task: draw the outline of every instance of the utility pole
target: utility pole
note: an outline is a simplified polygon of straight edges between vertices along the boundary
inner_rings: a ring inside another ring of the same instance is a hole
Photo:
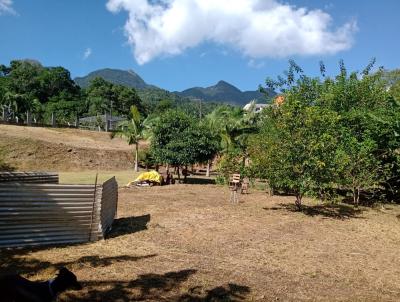
[[[199,115],[200,121],[202,118],[202,102],[200,98],[199,100]]]
[[[113,104],[113,100],[111,100],[110,103],[110,128],[109,126],[110,130],[113,130],[112,121],[112,112]]]

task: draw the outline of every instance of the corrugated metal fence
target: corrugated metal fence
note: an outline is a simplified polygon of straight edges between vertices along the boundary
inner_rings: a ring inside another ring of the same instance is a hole
[[[59,182],[59,178],[58,173],[40,172],[0,172],[0,183],[5,182],[12,182],[35,183],[53,183],[58,184]]]
[[[75,185],[11,182],[0,183],[0,248],[9,247],[34,246],[53,244],[77,243],[97,240],[103,238],[106,232],[111,226],[116,213],[118,198],[118,186],[114,177],[100,185]]]

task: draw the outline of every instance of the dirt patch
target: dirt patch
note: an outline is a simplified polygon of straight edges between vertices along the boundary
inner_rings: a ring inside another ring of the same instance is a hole
[[[67,171],[94,170],[98,169],[103,170],[110,170],[125,169],[133,166],[133,157],[131,152],[114,150],[98,149],[91,149],[75,147],[61,143],[52,143],[30,139],[14,139],[7,140],[0,136],[0,149],[2,149],[3,159],[8,166],[17,170],[26,171]]]
[[[164,187],[120,189],[118,215],[108,239],[97,243],[30,251],[24,251],[0,254],[1,260],[0,272],[18,271],[35,280],[51,278],[57,267],[64,265],[73,270],[83,282],[85,289],[82,293],[69,292],[61,296],[59,301],[261,301],[400,301],[400,259],[398,255],[400,244],[399,206],[394,206],[385,212],[364,208],[354,212],[335,207],[324,210],[312,201],[306,200],[306,212],[292,211],[293,197],[269,197],[259,191],[240,198],[244,202],[237,205],[229,205],[229,190],[213,185],[173,185]]]
[[[65,171],[95,170],[99,169],[104,170],[116,170],[125,169],[133,165],[133,157],[132,152],[133,148],[124,141],[118,138],[111,140],[109,134],[110,133],[89,131],[74,129],[62,129],[42,128],[18,126],[0,125],[0,143],[1,157],[8,168],[13,168],[19,170],[31,170],[40,171],[47,170],[56,171],[60,170]]]
[[[69,146],[78,148],[107,150],[132,151],[132,147],[128,145],[125,141],[119,138],[110,139],[109,133],[65,128],[52,128],[32,127],[5,125],[0,125],[0,136],[4,139],[8,138],[25,139],[31,139],[54,144],[62,143]]]

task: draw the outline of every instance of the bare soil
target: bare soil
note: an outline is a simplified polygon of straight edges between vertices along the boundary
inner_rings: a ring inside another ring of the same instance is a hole
[[[133,165],[133,157],[132,153],[133,147],[128,145],[125,141],[119,138],[111,140],[109,133],[72,129],[45,128],[4,125],[0,125],[0,144],[1,156],[9,168],[17,170],[55,171],[59,170],[64,171],[99,170],[116,170],[125,169]]]
[[[351,206],[342,204],[327,206],[308,199],[302,212],[296,211],[293,205],[294,198],[282,196],[269,197],[265,193],[252,191],[249,195],[240,196],[241,204],[229,204],[229,190],[220,186],[201,184],[143,188],[120,188],[118,218],[108,239],[95,243],[27,251],[0,252],[0,273],[16,271],[34,280],[50,279],[58,266],[66,266],[75,272],[86,288],[80,292],[68,292],[59,297],[59,301],[267,301],[400,301],[400,206],[390,205],[374,209],[364,208],[355,209]]]

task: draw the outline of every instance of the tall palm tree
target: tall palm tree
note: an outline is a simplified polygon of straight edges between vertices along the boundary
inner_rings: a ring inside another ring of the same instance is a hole
[[[145,127],[139,111],[138,111],[137,107],[133,105],[130,109],[130,119],[122,122],[118,124],[117,129],[111,133],[111,138],[120,137],[125,139],[129,145],[135,145],[135,171],[138,172],[139,170],[138,163],[139,141],[143,139],[144,131]]]
[[[244,114],[242,110],[238,108],[220,107],[215,110],[206,117],[206,123],[213,132],[221,138],[221,147],[222,153],[225,153],[241,147],[244,145],[249,134],[254,133],[257,129],[255,121],[254,123],[255,118],[253,118],[252,114]]]

